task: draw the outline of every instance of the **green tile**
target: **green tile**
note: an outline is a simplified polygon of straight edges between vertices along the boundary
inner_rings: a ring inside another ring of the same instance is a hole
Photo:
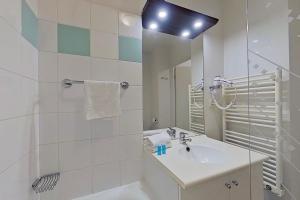
[[[137,62],[141,63],[142,61],[142,41],[139,39],[133,38],[131,37],[119,36],[119,60],[135,62]]]
[[[61,53],[76,55],[86,56],[90,56],[90,31],[87,29],[71,26],[60,24],[58,24],[58,52]]]
[[[36,16],[29,6],[25,0],[22,0],[22,33],[23,37],[29,41],[33,46],[37,47],[38,41],[38,20]]]

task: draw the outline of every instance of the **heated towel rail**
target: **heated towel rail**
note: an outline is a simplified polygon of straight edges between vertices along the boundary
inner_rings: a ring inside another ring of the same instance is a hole
[[[195,87],[191,85],[189,85],[189,125],[190,131],[192,131],[200,134],[204,134],[204,92],[202,88],[203,87]]]
[[[281,186],[282,182],[282,171],[280,153],[280,137],[282,116],[281,95],[281,88],[282,72],[279,70],[275,73],[253,76],[243,78],[233,79],[234,87],[223,87],[222,91],[225,98],[233,98],[237,90],[238,99],[236,104],[229,109],[223,111],[223,141],[244,148],[250,149],[268,155],[269,159],[263,163],[263,177],[265,188],[280,196],[284,193]]]

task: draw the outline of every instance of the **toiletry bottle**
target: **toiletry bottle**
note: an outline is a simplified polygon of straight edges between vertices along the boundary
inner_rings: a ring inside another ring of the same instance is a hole
[[[162,155],[162,147],[163,146],[159,145],[157,147],[157,155]]]
[[[166,145],[162,145],[162,155],[166,154]]]

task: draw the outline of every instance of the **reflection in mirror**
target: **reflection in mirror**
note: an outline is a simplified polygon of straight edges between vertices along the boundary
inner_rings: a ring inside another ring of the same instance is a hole
[[[144,30],[143,33],[143,58],[144,112],[143,122],[145,130],[161,129],[171,127],[175,127],[191,131],[197,133],[204,133],[203,104],[204,104],[203,93],[203,44],[201,35],[192,40],[182,38],[162,33]]]

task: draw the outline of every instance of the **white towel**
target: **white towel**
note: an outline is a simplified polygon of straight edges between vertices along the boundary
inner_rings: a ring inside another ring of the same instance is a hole
[[[171,146],[171,137],[166,133],[162,133],[160,134],[156,134],[151,136],[145,137],[145,145],[146,149],[149,149],[153,151],[151,152],[155,152],[157,146],[160,145],[166,145],[167,148],[170,148]]]
[[[143,136],[146,137],[148,137],[154,135],[163,133],[164,129],[157,129],[155,130],[148,130],[143,132]]]
[[[120,97],[120,83],[116,82],[94,81],[86,80],[84,81],[85,95],[85,101],[86,107],[85,105],[86,113],[86,119],[89,120],[103,118],[119,116],[121,114]]]

